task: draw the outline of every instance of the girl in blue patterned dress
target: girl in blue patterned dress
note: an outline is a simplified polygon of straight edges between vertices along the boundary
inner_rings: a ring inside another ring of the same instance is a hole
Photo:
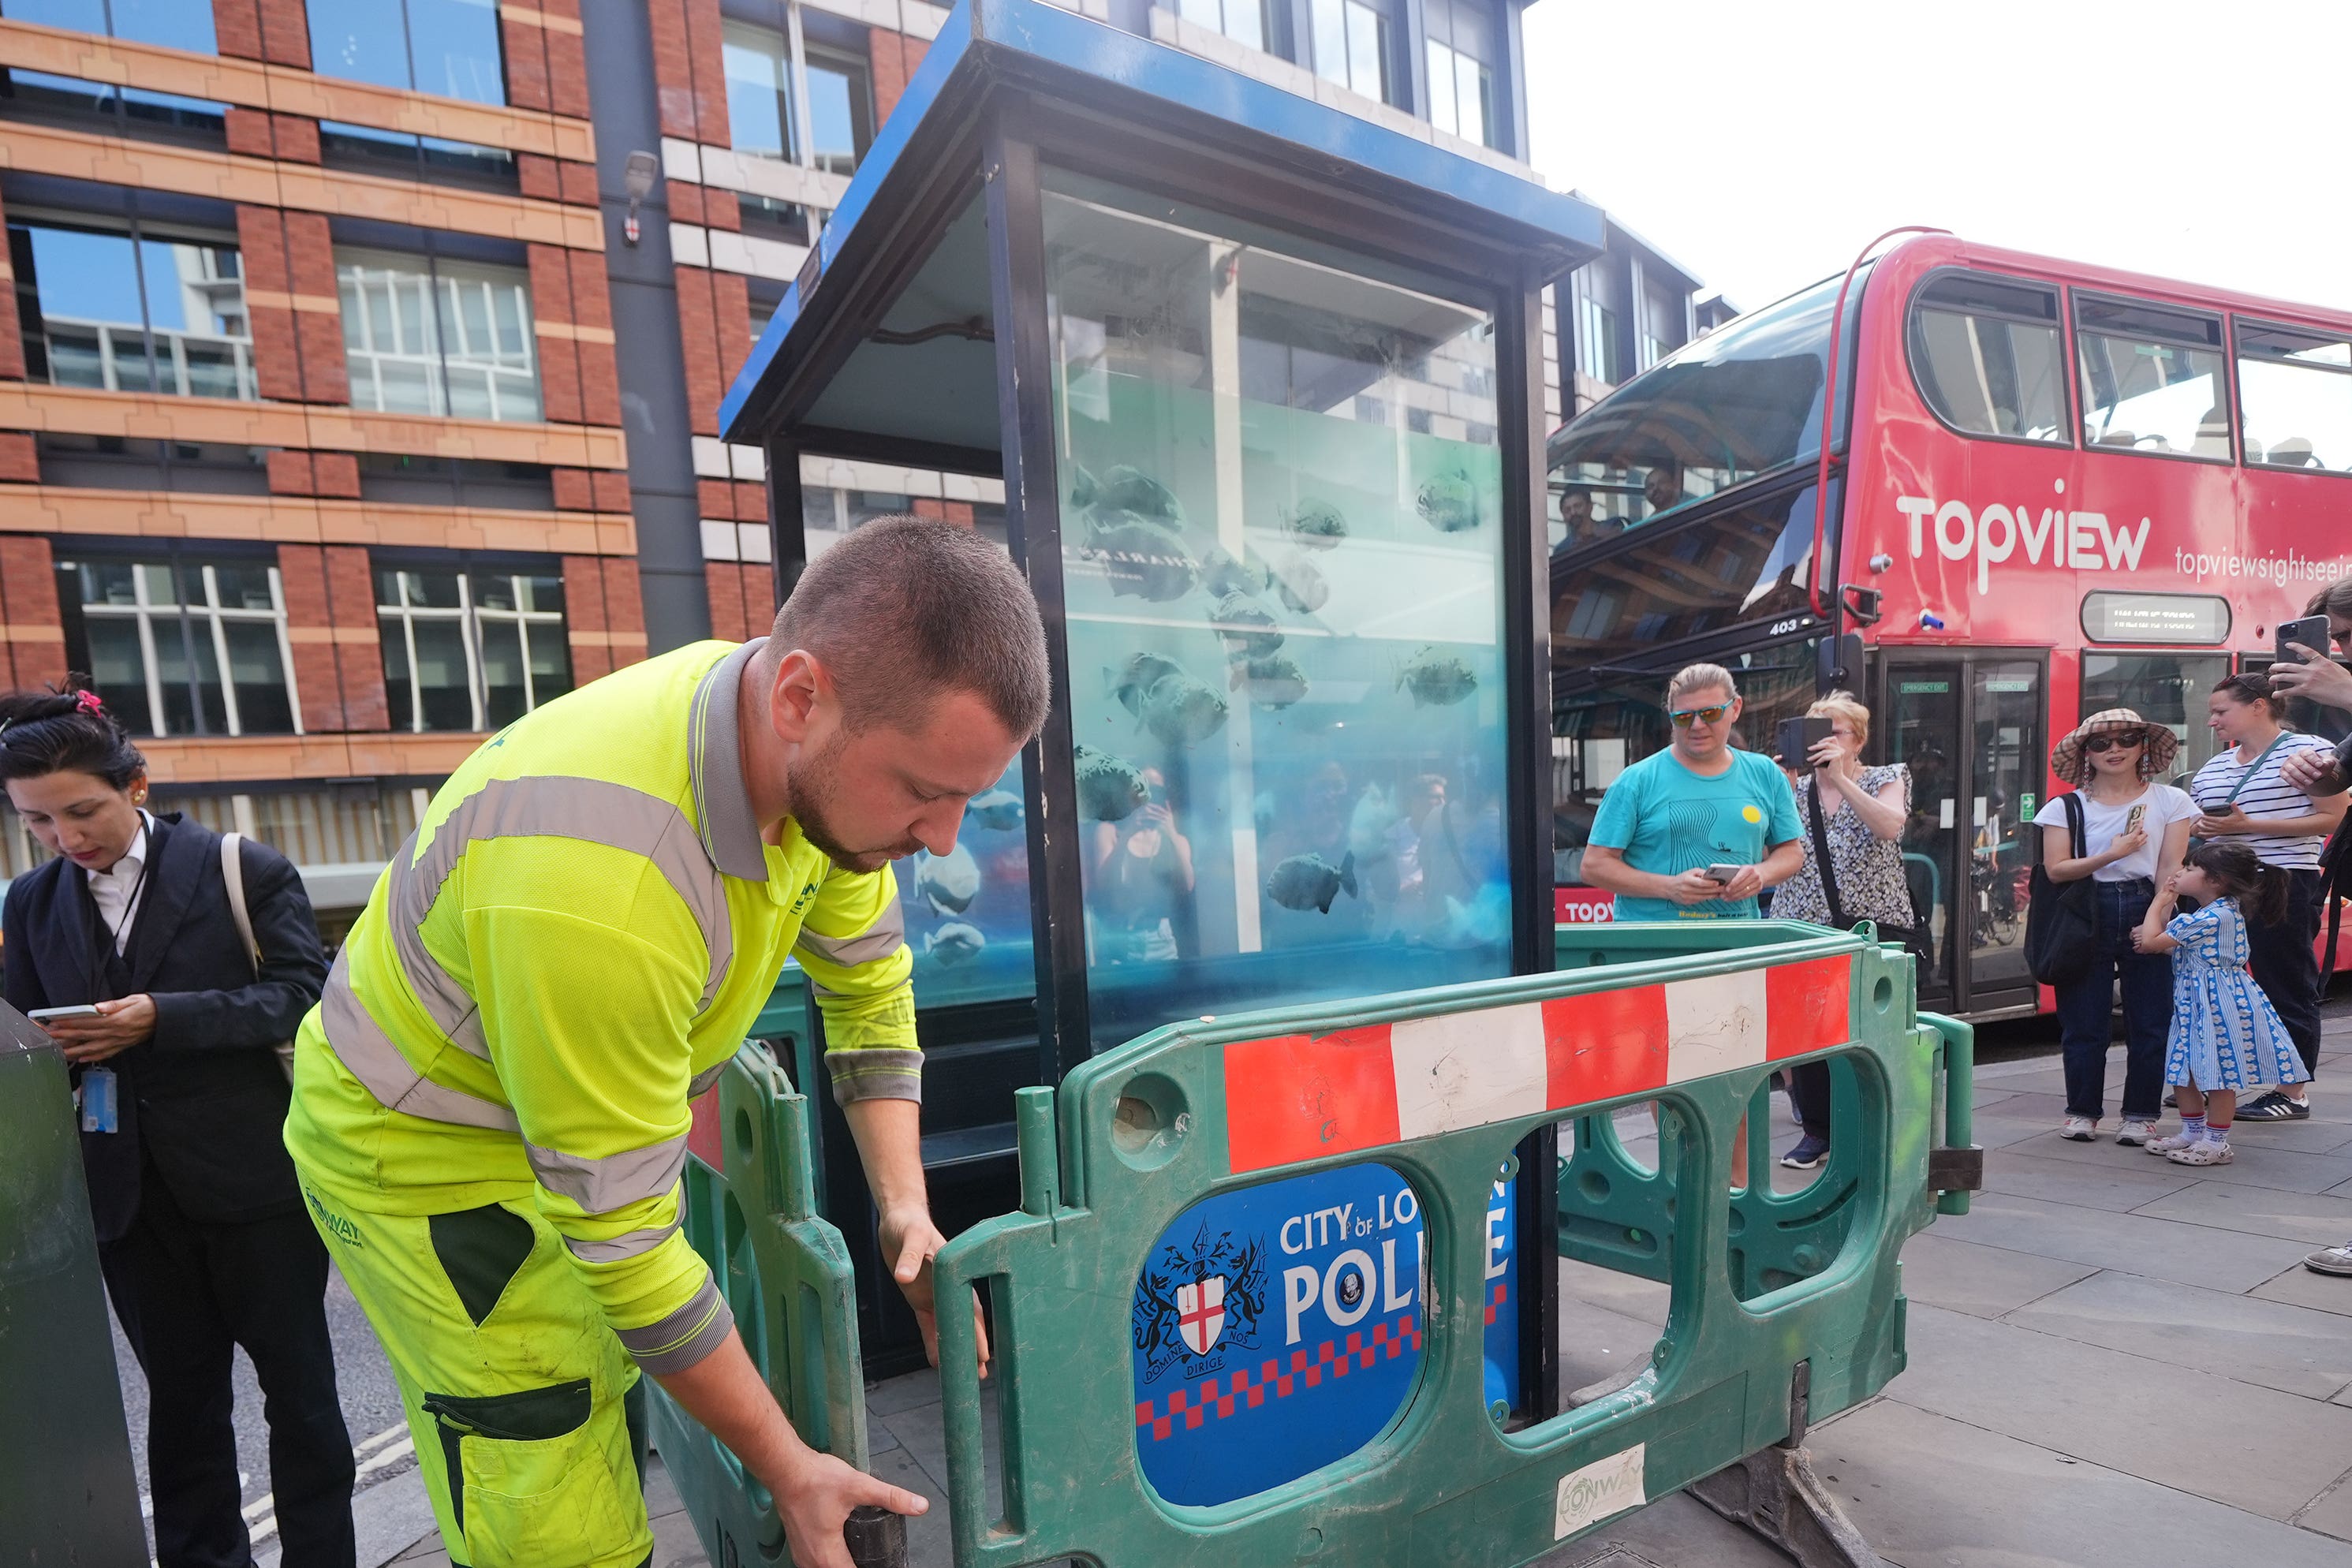
[[[2258,921],[2280,919],[2289,892],[2284,873],[2260,860],[2251,847],[2224,838],[2192,848],[2170,883],[2177,896],[2200,900],[2203,907],[2173,919],[2160,934],[2134,937],[2143,952],[2174,953],[2174,994],[2165,1078],[2175,1087],[2183,1121],[2181,1133],[2146,1145],[2174,1163],[2199,1166],[2229,1163],[2233,1156],[2228,1139],[2240,1088],[2305,1081],[2308,1076],[2279,1016],[2248,972],[2247,914]]]

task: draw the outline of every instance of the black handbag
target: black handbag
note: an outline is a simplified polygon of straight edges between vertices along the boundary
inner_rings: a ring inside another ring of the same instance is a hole
[[[1832,924],[1842,930],[1850,930],[1853,922],[1849,919],[1836,887],[1826,828],[1826,815],[1821,804],[1818,775],[1807,782],[1810,787],[1806,790],[1815,863]],[[1882,941],[1899,944],[1916,959],[1923,972],[1932,967],[1933,956],[1927,922],[1919,919],[1916,906],[1913,911],[1915,924],[1906,926],[1879,922],[1877,928]]]
[[[2090,968],[2097,953],[2096,891],[2090,877],[2061,884],[2050,877],[2045,864],[2037,859],[2031,875],[2024,951],[2030,972],[2038,983],[2055,986],[2072,981]],[[2077,792],[2059,795],[2068,819],[2073,858],[2087,857],[2085,817]]]

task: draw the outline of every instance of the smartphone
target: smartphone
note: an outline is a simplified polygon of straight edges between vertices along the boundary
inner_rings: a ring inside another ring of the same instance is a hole
[[[2146,807],[2143,804],[2134,805],[2127,814],[2125,830],[2126,837],[2139,830],[2146,813]]]
[[[1745,868],[1739,865],[1723,864],[1712,864],[1705,868],[1705,875],[1715,881],[1727,885]]]
[[[2318,650],[2318,657],[2325,658],[2330,643],[2328,618],[2325,616],[2313,616],[2281,624],[2276,629],[2275,654],[2279,661],[2305,662],[2306,655],[2294,650],[2294,645]]]
[[[63,1017],[88,1016],[100,1016],[100,1009],[93,1004],[35,1009],[25,1016],[35,1022]]]
[[[1810,754],[1813,746],[1834,736],[1832,721],[1827,717],[1802,716],[1780,720],[1777,730],[1777,747],[1783,768],[1801,773],[1810,770],[1814,766]]]

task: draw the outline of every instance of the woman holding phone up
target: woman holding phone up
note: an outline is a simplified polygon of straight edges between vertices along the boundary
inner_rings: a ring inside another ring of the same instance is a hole
[[[2179,736],[2126,708],[2094,713],[2057,744],[2051,756],[2053,773],[2077,789],[2045,802],[2033,821],[2042,831],[2042,863],[2053,881],[2093,880],[2096,886],[2096,955],[2086,970],[2055,988],[2066,1093],[2062,1138],[2091,1142],[2104,1114],[2105,1059],[2111,1042],[2111,1002],[2120,978],[2126,1031],[2126,1069],[2117,1143],[2145,1145],[2159,1120],[2172,998],[2171,955],[2137,951],[2134,931],[2160,936],[2173,908],[2170,879],[2182,864],[2197,807],[2186,792],[2150,781],[2168,768],[2179,752]],[[2074,846],[2078,811],[2083,848]]]

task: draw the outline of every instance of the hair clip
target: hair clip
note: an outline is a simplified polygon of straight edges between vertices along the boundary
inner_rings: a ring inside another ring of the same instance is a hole
[[[102,714],[102,700],[99,694],[91,690],[84,689],[76,693],[77,706],[80,711],[94,715]]]

